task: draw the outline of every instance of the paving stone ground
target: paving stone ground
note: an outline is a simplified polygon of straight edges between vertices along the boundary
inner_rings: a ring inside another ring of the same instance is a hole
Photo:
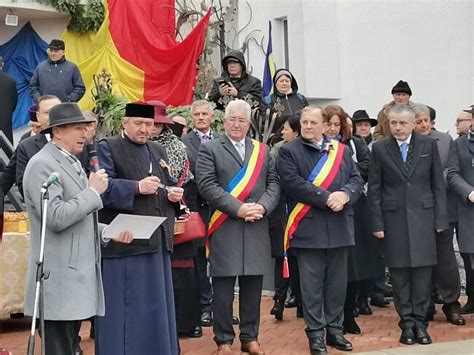
[[[353,343],[355,353],[383,350],[405,349],[404,354],[415,354],[419,353],[428,354],[429,349],[420,345],[406,346],[398,342],[400,332],[397,325],[398,319],[392,303],[389,308],[382,308],[372,307],[373,316],[358,316],[357,321],[362,330],[362,335],[348,335],[348,339]],[[261,311],[260,342],[268,355],[292,355],[309,354],[307,338],[304,332],[304,321],[295,317],[295,309],[286,309],[283,321],[277,322],[269,313],[273,303],[271,298],[264,296],[262,300]],[[474,315],[465,316],[467,322],[466,326],[457,326],[447,323],[438,304],[434,321],[430,323],[429,332],[435,344],[465,340],[474,339]],[[26,353],[30,322],[29,318],[23,318],[3,321],[0,330],[0,346],[9,349],[14,355]],[[204,328],[204,336],[197,339],[181,339],[180,342],[183,355],[208,355],[213,353],[216,347],[212,339],[212,328]],[[84,350],[84,355],[94,355],[94,342],[89,337],[89,323],[85,322],[81,330],[82,341],[81,345]],[[240,354],[240,344],[237,339],[233,346],[235,354]],[[340,354],[344,353],[330,348],[329,354]],[[238,308],[238,300],[234,306],[236,315]],[[40,354],[38,338],[36,354]],[[447,355],[456,354],[447,351]],[[465,303],[465,297],[460,301]],[[473,343],[466,342],[469,346]],[[238,335],[238,327],[235,328]],[[474,346],[471,353],[474,354]]]

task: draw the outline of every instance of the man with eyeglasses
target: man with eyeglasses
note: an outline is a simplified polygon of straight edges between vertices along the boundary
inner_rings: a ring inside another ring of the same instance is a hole
[[[460,137],[465,135],[468,134],[472,124],[472,115],[468,112],[465,110],[463,110],[458,113],[455,124],[458,136]]]

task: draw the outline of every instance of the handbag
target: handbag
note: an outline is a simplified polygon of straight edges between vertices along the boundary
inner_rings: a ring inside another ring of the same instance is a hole
[[[180,216],[179,219],[185,221],[184,226],[184,232],[174,235],[174,245],[181,244],[197,239],[200,239],[206,237],[207,233],[206,225],[198,212],[190,212],[188,208],[185,208],[186,213]]]

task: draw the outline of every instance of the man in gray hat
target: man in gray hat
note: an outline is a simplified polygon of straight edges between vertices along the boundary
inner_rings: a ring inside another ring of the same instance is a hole
[[[41,133],[49,133],[52,138],[43,149],[31,158],[25,170],[24,189],[26,206],[29,214],[31,229],[31,241],[25,300],[25,314],[33,316],[36,278],[36,265],[40,251],[41,205],[41,194],[42,184],[50,179],[55,172],[58,177],[49,187],[49,197],[44,246],[44,262],[45,272],[48,276],[43,282],[44,309],[39,311],[44,314],[45,326],[42,332],[47,355],[75,355],[80,324],[80,320],[104,314],[104,300],[101,275],[100,238],[103,228],[94,224],[93,212],[103,207],[100,195],[105,191],[108,185],[108,177],[103,168],[87,177],[75,155],[79,154],[83,149],[86,136],[86,127],[89,122],[75,103],[63,103],[52,107],[50,113],[50,125]],[[129,243],[133,236],[128,232],[123,232],[113,240]]]
[[[81,99],[85,92],[85,88],[81,74],[76,64],[65,59],[65,43],[61,40],[57,39],[53,39],[50,43],[47,51],[48,55],[48,59],[38,64],[34,72],[29,85],[31,95],[35,103],[42,95],[55,95],[63,102],[77,102]]]

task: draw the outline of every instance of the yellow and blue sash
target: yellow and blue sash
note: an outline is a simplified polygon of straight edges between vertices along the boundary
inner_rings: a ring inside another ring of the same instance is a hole
[[[333,139],[328,146],[333,148],[325,150],[322,156],[319,160],[307,179],[310,182],[314,185],[321,188],[326,189],[333,183],[342,164],[344,151],[344,145]],[[283,278],[289,278],[289,271],[287,255],[287,251],[290,245],[290,241],[292,238],[298,227],[300,222],[311,209],[311,206],[301,203],[297,203],[290,213],[284,235],[284,257]]]

